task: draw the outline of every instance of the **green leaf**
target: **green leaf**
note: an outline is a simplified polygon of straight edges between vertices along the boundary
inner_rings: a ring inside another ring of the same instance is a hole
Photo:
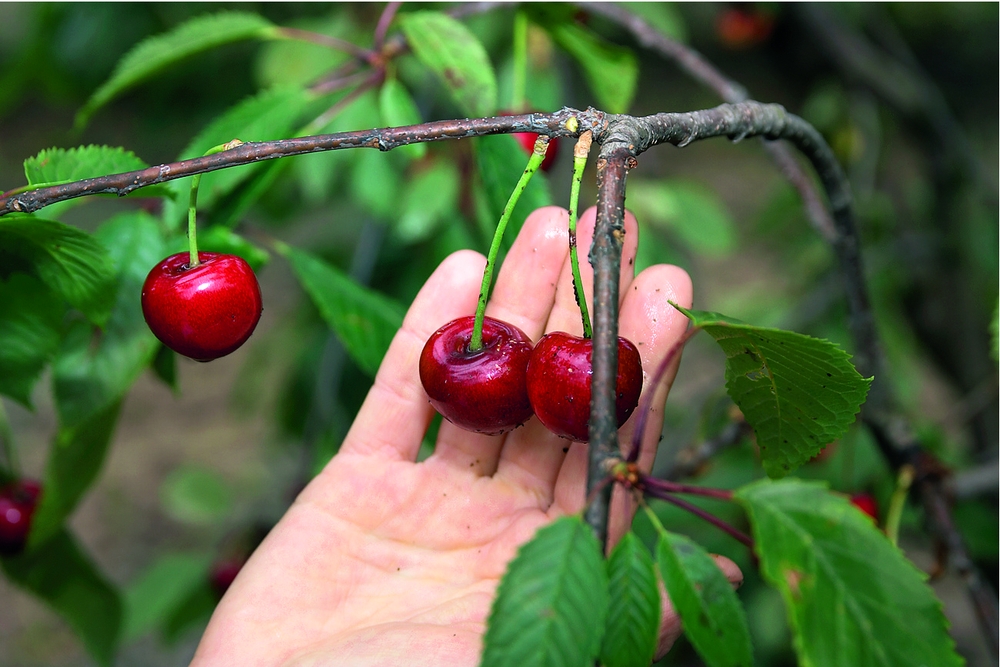
[[[698,327],[703,329],[715,339],[727,356],[726,369],[727,391],[755,431],[765,472],[772,478],[782,477],[811,459],[827,444],[843,436],[854,421],[867,394],[872,379],[863,379],[850,362],[850,356],[832,342],[788,331],[753,326],[719,314],[678,308]]]
[[[687,41],[687,28],[683,19],[675,4],[668,2],[622,2],[622,6],[631,12],[643,18],[647,23],[660,32],[669,37],[682,43]]]
[[[212,470],[191,466],[185,466],[172,471],[163,482],[160,488],[160,499],[166,514],[178,521],[195,525],[209,525],[226,517],[232,509],[233,503],[232,492],[223,478]]]
[[[611,113],[626,113],[629,109],[635,94],[639,71],[637,59],[631,51],[608,42],[590,30],[571,22],[548,22],[547,28],[556,43],[576,60],[583,70],[584,77],[595,97],[598,106]]]
[[[554,665],[591,666],[599,653],[608,604],[607,575],[600,546],[589,527],[577,516],[564,516],[539,530],[532,540],[522,546],[500,582],[485,633],[481,667],[538,667]]]
[[[143,169],[150,166],[132,152],[120,147],[114,147],[103,145],[88,145],[68,149],[58,148],[43,149],[36,156],[25,159],[23,166],[28,186],[40,187],[74,181],[92,177]]]
[[[122,638],[125,643],[133,641],[155,627],[161,625],[176,612],[190,595],[207,581],[212,559],[211,555],[187,553],[171,553],[163,555],[129,585],[125,593],[125,616]]]
[[[374,150],[360,150],[353,163],[351,171],[350,188],[355,200],[382,221],[394,221],[400,217],[400,207],[398,194],[404,187],[403,179],[399,169],[393,163],[393,156]],[[432,200],[424,203],[431,204]]]
[[[351,58],[349,54],[312,41],[308,41],[297,34],[290,34],[287,39],[265,43],[260,48],[254,64],[255,79],[260,89],[276,86],[309,86],[341,64]],[[334,5],[335,15],[317,18],[295,19],[284,24],[291,28],[321,34],[357,43],[363,38],[353,22],[350,9],[343,5]]]
[[[42,150],[39,154],[24,161],[24,169],[28,185],[37,188],[66,183],[91,178],[145,169],[150,166],[133,153],[122,148],[99,145],[89,145],[70,149],[56,148]],[[165,185],[152,185],[137,190],[133,197],[170,197],[174,195]],[[45,214],[48,217],[57,217],[67,209],[85,201],[85,198],[76,198],[47,206]]]
[[[500,219],[501,214],[529,159],[516,140],[511,135],[497,135],[477,138],[474,145],[477,164],[482,181],[490,214],[491,224],[490,234]],[[541,171],[537,171],[522,194],[514,211],[505,233],[504,246],[509,249],[521,226],[528,215],[538,208],[553,204],[547,178]]]
[[[56,435],[48,459],[43,483],[44,489],[33,517],[31,531],[29,535],[29,550],[42,545],[61,530],[65,521],[100,472],[113,434],[121,406],[118,401],[73,427],[61,426]]]
[[[117,648],[122,616],[122,603],[118,592],[95,567],[70,534],[63,529],[42,547],[13,558],[0,559],[3,569],[10,580],[41,599],[66,620],[83,642],[91,656],[99,665],[111,665]]]
[[[379,100],[381,116],[385,124],[390,127],[398,127],[418,124],[422,122],[422,118],[414,100],[405,86],[397,78],[388,78],[381,88]],[[427,147],[425,143],[416,143],[400,147],[396,150],[409,158],[418,159],[426,155]]]
[[[657,549],[658,563],[670,600],[680,616],[686,635],[709,667],[750,666],[753,662],[751,640],[743,608],[732,586],[709,554],[696,543],[681,535],[663,531],[659,538]]]
[[[195,587],[169,616],[161,626],[161,635],[165,644],[172,645],[185,636],[187,632],[196,629],[203,631],[204,625],[210,618],[219,600],[207,581],[203,585]]]
[[[351,359],[367,374],[374,376],[396,332],[402,324],[405,310],[401,305],[376,291],[360,286],[336,268],[308,253],[284,244],[277,244],[277,251],[288,260],[301,284],[316,306],[323,318],[337,335]]]
[[[199,228],[197,235],[199,251],[216,252],[239,256],[247,262],[255,272],[260,270],[270,259],[269,253],[223,225],[213,225],[203,229]],[[179,236],[172,240],[168,245],[164,254],[168,255],[188,250],[189,246],[186,236]]]
[[[141,372],[149,365],[158,348],[158,342],[148,328],[141,311],[140,293],[149,270],[164,257],[164,245],[155,219],[143,211],[131,211],[116,216],[99,227],[95,235],[108,250],[118,274],[117,289],[109,290],[115,301],[107,326],[94,343],[94,330],[80,321],[67,334],[53,366],[56,405],[62,426],[73,427],[121,398]]]
[[[423,170],[410,179],[402,195],[401,212],[395,224],[394,232],[399,239],[405,243],[414,243],[425,240],[443,223],[451,222],[455,219],[461,177],[456,166],[449,160],[438,160],[428,169]]]
[[[279,36],[276,28],[267,20],[256,14],[240,12],[223,12],[194,18],[163,34],[147,38],[132,49],[121,59],[112,75],[92,96],[76,116],[75,126],[78,131],[85,126],[94,112],[125,90],[138,84],[170,66],[190,56],[229,43],[250,39],[274,39]]]
[[[462,112],[471,117],[482,117],[491,115],[496,111],[497,99],[497,85],[494,70],[485,49],[476,37],[460,22],[442,13],[430,11],[417,11],[400,17],[399,23],[416,57],[441,80]]]
[[[203,156],[209,149],[235,139],[246,142],[275,140],[289,137],[314,98],[307,90],[294,88],[280,88],[262,92],[235,105],[218,117],[197,136],[181,153],[177,160],[184,160]],[[269,160],[258,163],[224,169],[204,174],[200,183],[198,197],[198,211],[210,208],[212,204],[258,171],[270,166]],[[164,203],[164,220],[174,226],[187,218],[191,181],[189,177],[168,182],[168,186],[174,194],[173,200]]]
[[[697,183],[677,180],[665,181],[634,180],[629,182],[627,193],[627,206],[645,223],[673,232],[694,251],[711,256],[725,255],[736,249],[737,237],[733,219],[714,193]]]
[[[607,561],[610,601],[605,632],[600,654],[600,662],[607,667],[648,667],[653,660],[659,636],[661,604],[653,560],[648,550],[632,532],[627,532],[612,551]]]
[[[151,363],[151,368],[156,376],[176,393],[179,391],[177,372],[177,356],[175,352],[166,346],[161,344],[157,350]]]
[[[34,277],[19,272],[11,275],[9,280],[0,280],[0,392],[31,408],[31,393],[42,371],[59,347],[61,325],[65,307],[46,286]]]
[[[941,607],[923,574],[877,530],[869,518],[850,504],[847,499],[827,492],[822,485],[789,479],[779,482],[763,480],[738,489],[734,496],[748,512],[764,579],[782,593],[795,639],[794,644],[801,666],[813,667],[916,665],[953,666],[965,664],[955,651]]]
[[[9,269],[21,270],[35,275],[59,296],[79,310],[92,322],[100,326],[106,322],[114,301],[113,287],[114,270],[106,249],[92,236],[78,229],[59,222],[12,214],[0,219],[0,268],[0,277]]]

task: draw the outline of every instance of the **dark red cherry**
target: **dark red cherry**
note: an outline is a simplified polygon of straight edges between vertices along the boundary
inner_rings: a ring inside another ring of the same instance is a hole
[[[529,399],[537,417],[550,431],[564,438],[585,442],[589,440],[589,426],[593,347],[592,340],[562,332],[553,332],[542,337],[536,345],[528,365],[527,382]],[[618,337],[618,372],[616,382],[616,415],[619,428],[627,420],[637,406],[643,383],[641,361],[637,348],[627,339]]]
[[[558,145],[559,141],[558,137],[550,137],[546,153],[540,166],[540,169],[547,172],[551,169],[556,159],[558,152]],[[533,152],[535,142],[539,135],[532,133],[512,133],[512,135],[518,142],[524,151],[529,155]],[[517,115],[517,113],[512,111],[501,111],[499,115],[504,116]]]
[[[483,347],[476,351],[469,351],[474,322],[473,315],[451,321],[432,334],[423,348],[419,362],[420,379],[433,407],[446,419],[467,430],[493,435],[504,433],[524,423],[532,414],[526,387],[526,371],[532,348],[530,338],[517,327],[489,317],[485,317],[482,334]]]
[[[871,494],[865,493],[851,495],[850,502],[857,508],[876,521],[878,520],[878,508],[876,499]]]
[[[245,559],[237,557],[231,557],[214,563],[209,574],[209,582],[212,589],[218,597],[222,597],[235,580],[245,563]]]
[[[141,298],[143,314],[150,329],[166,346],[181,354],[199,361],[208,361],[227,355],[241,346],[254,331],[262,312],[262,303],[259,285],[251,268],[243,259],[236,256],[209,252],[199,252],[199,266],[189,267],[189,253],[179,253],[166,258],[151,270],[144,283]]]
[[[27,541],[33,515],[41,489],[40,483],[28,479],[18,481],[4,488],[0,493],[0,555],[9,556],[16,555],[23,551]]]

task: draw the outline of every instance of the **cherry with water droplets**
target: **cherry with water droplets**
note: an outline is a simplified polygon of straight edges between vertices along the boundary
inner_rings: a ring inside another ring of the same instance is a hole
[[[491,435],[502,434],[524,423],[532,414],[526,386],[526,371],[532,348],[531,340],[522,330],[508,323],[489,317],[484,318],[482,333],[482,348],[474,351],[470,348],[475,316],[467,316],[453,320],[436,331],[426,342],[419,359],[419,376],[432,405],[445,418],[464,429]]]
[[[535,346],[527,370],[527,385],[529,400],[538,419],[555,435],[577,441],[588,442],[589,438],[590,401],[593,370],[593,340],[563,332],[553,332],[542,337]],[[640,355],[636,346],[623,337],[618,337],[618,371],[616,381],[616,417],[619,428],[627,420],[637,406],[642,387],[643,379]]]
[[[211,252],[198,252],[199,264],[193,267],[189,265],[190,254],[185,252],[167,257],[149,272],[142,289],[141,300],[143,314],[150,329],[167,347],[183,355],[199,361],[208,361],[227,355],[239,348],[252,334],[262,314],[262,300],[258,282],[250,266],[241,257]]]

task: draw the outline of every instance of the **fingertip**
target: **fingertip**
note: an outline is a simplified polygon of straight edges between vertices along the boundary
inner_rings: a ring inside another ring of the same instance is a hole
[[[727,557],[716,554],[710,554],[714,561],[726,577],[734,589],[739,589],[742,585],[744,580],[744,576],[738,565]]]

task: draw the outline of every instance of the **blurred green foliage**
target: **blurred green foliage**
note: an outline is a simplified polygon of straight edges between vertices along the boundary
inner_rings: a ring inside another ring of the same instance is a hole
[[[857,71],[825,49],[795,6],[767,4],[742,8],[768,17],[770,29],[757,43],[735,47],[718,30],[728,5],[633,4],[652,24],[695,47],[762,101],[778,101],[820,129],[848,172],[856,199],[875,314],[890,365],[891,381],[924,445],[958,470],[985,464],[997,457],[997,7],[989,4],[839,5],[828,7],[838,24],[913,74],[920,94],[944,99],[944,112],[903,106],[871,81],[881,73]],[[409,53],[398,57],[385,87],[352,97],[316,86],[349,58],[317,43],[283,39],[240,41],[190,55],[96,108],[88,126],[74,133],[72,120],[135,44],[222,9],[258,13],[274,25],[305,29],[368,47],[382,4],[0,4],[0,190],[24,186],[23,162],[48,148],[94,144],[126,147],[151,165],[197,154],[246,130],[246,141],[494,112],[512,104],[511,10],[461,20],[496,72],[493,101],[480,110]],[[439,261],[457,248],[483,249],[507,195],[499,174],[519,157],[513,141],[501,137],[473,142],[440,142],[402,152],[342,151],[286,159],[206,177],[200,199],[206,245],[248,256],[265,274],[276,260],[267,253],[276,238],[309,250],[313,260],[396,303],[408,304]],[[102,319],[65,293],[54,299],[46,276],[26,277],[6,243],[0,251],[0,335],[0,362],[20,373],[0,380],[4,394],[28,404],[48,387],[36,381],[48,363],[54,370],[60,424],[52,448],[78,441],[80,458],[51,456],[50,480],[72,478],[40,514],[50,539],[41,569],[62,553],[116,615],[130,642],[155,627],[171,641],[200,628],[216,600],[201,577],[209,554],[223,552],[230,537],[196,527],[226,514],[237,491],[197,466],[174,470],[160,489],[164,513],[189,526],[198,551],[180,557],[169,550],[131,581],[122,603],[61,526],[101,467],[121,397],[145,366],[173,384],[176,362],[136,327],[136,309],[123,297],[103,308],[111,323],[103,339],[80,315]],[[693,273],[697,304],[763,326],[780,326],[851,347],[833,255],[807,222],[800,200],[752,141],[734,147],[718,141],[675,152],[667,146],[642,156],[627,199],[641,220],[640,268],[666,260]],[[592,106],[638,114],[701,108],[718,104],[716,96],[635,43],[621,28],[563,5],[532,8],[526,83],[526,101],[534,110]],[[372,356],[358,357],[331,332],[331,314],[297,290],[293,315],[276,330],[253,338],[242,378],[267,377],[278,386],[273,408],[276,437],[302,450],[299,485],[334,454],[371,382]],[[723,356],[698,340],[690,346],[667,408],[660,471],[686,447],[716,436],[730,423],[731,402],[721,394]],[[759,665],[795,664],[780,598],[763,584],[743,546],[671,505],[652,504],[663,525],[735,560],[748,576],[741,591]],[[117,235],[108,245],[120,290],[134,288],[151,248],[178,246],[189,180],[171,183],[174,200],[131,199],[113,204],[148,240]],[[866,433],[856,428],[796,473],[845,493],[869,491],[886,507],[896,482]],[[997,490],[994,486],[962,500],[955,515],[975,557],[996,584]],[[734,488],[764,475],[753,442],[747,439],[713,458],[697,475],[697,484]],[[74,598],[55,602],[101,662],[109,657],[119,621],[89,627]],[[535,181],[518,215],[549,201],[565,206],[569,181],[569,141],[548,180]],[[78,206],[42,211],[66,225],[108,238],[107,208],[81,200]],[[745,515],[733,506],[700,499],[695,503],[745,529]],[[904,515],[903,544],[924,545],[918,510]],[[682,641],[662,664],[691,664],[693,651]],[[7,340],[14,327],[35,342],[22,357]],[[657,536],[641,513],[635,531],[652,547]],[[13,560],[5,569],[15,581],[36,576]],[[40,315],[29,322],[12,315],[31,301]],[[237,386],[247,410],[258,398]],[[172,567],[183,585],[162,585]],[[71,380],[92,389],[67,389]],[[281,372],[266,375],[278,358]]]

